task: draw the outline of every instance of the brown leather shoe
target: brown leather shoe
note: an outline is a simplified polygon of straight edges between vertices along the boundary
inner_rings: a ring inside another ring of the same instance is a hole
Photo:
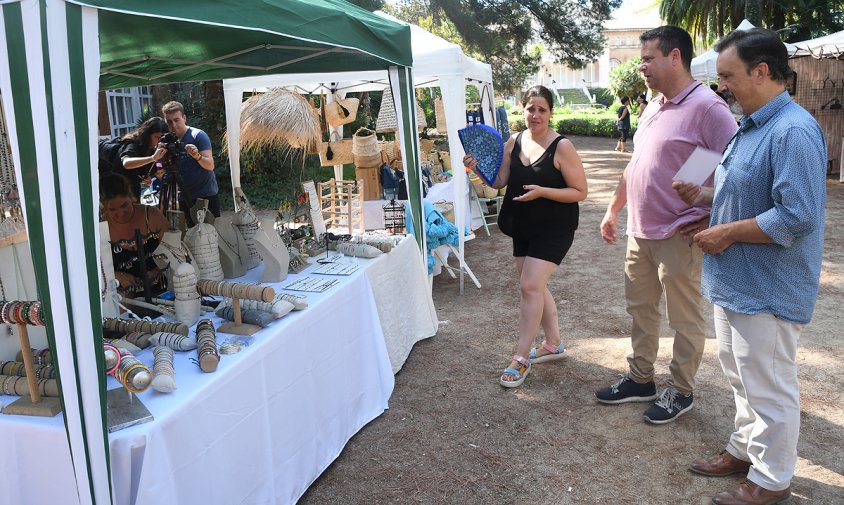
[[[791,488],[789,487],[780,491],[772,491],[761,487],[750,481],[744,481],[736,489],[730,492],[720,492],[713,498],[712,503],[715,505],[772,505],[781,503],[787,500],[791,495]]]
[[[698,474],[709,476],[719,477],[742,473],[746,474],[752,463],[735,458],[732,454],[725,450],[718,455],[706,458],[696,460],[690,464],[689,470]]]

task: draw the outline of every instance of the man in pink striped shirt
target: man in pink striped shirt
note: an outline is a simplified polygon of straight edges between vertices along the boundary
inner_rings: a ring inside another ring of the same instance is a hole
[[[657,401],[643,413],[646,421],[656,424],[669,423],[693,407],[694,379],[702,357],[705,341],[705,324],[700,288],[702,252],[687,237],[690,232],[707,226],[710,211],[708,207],[690,206],[682,201],[671,187],[673,177],[697,146],[722,153],[738,127],[725,102],[708,87],[692,78],[690,71],[693,48],[689,34],[676,26],[661,26],[640,35],[642,61],[640,67],[649,88],[662,94],[650,103],[640,118],[634,140],[634,153],[622,176],[601,224],[601,236],[610,244],[616,243],[618,213],[624,206],[628,205],[625,293],[628,313],[632,316],[631,342],[633,351],[628,357],[629,370],[617,383],[596,392],[597,401],[608,404]],[[674,331],[673,357],[669,368],[671,375],[664,390],[658,395],[654,379],[654,365],[659,348],[660,304],[663,291],[666,296],[668,326]]]

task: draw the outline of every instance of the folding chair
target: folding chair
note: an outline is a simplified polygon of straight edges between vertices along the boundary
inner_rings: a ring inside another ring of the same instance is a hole
[[[483,222],[484,229],[487,236],[490,236],[489,225],[497,225],[497,221],[503,202],[503,196],[498,196],[491,198],[482,198],[478,196],[473,186],[470,183],[470,199],[474,201],[479,209],[479,213]],[[488,202],[494,202],[495,206],[495,210],[494,213],[489,210]]]

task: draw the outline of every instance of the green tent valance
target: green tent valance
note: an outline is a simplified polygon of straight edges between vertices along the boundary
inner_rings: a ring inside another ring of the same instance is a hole
[[[410,27],[389,21],[341,0],[271,0],[259,2],[220,0],[201,4],[154,0],[139,2],[135,0],[70,0],[70,3],[99,8],[101,78],[100,88],[107,89],[130,86],[229,78],[247,74],[386,69],[388,65],[412,66]]]

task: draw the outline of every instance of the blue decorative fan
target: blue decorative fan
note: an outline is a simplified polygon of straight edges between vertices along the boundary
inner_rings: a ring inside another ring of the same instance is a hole
[[[488,186],[492,186],[500,169],[504,153],[504,141],[496,129],[484,124],[478,124],[458,130],[458,135],[466,153],[471,154],[478,162],[477,168],[480,176]]]

